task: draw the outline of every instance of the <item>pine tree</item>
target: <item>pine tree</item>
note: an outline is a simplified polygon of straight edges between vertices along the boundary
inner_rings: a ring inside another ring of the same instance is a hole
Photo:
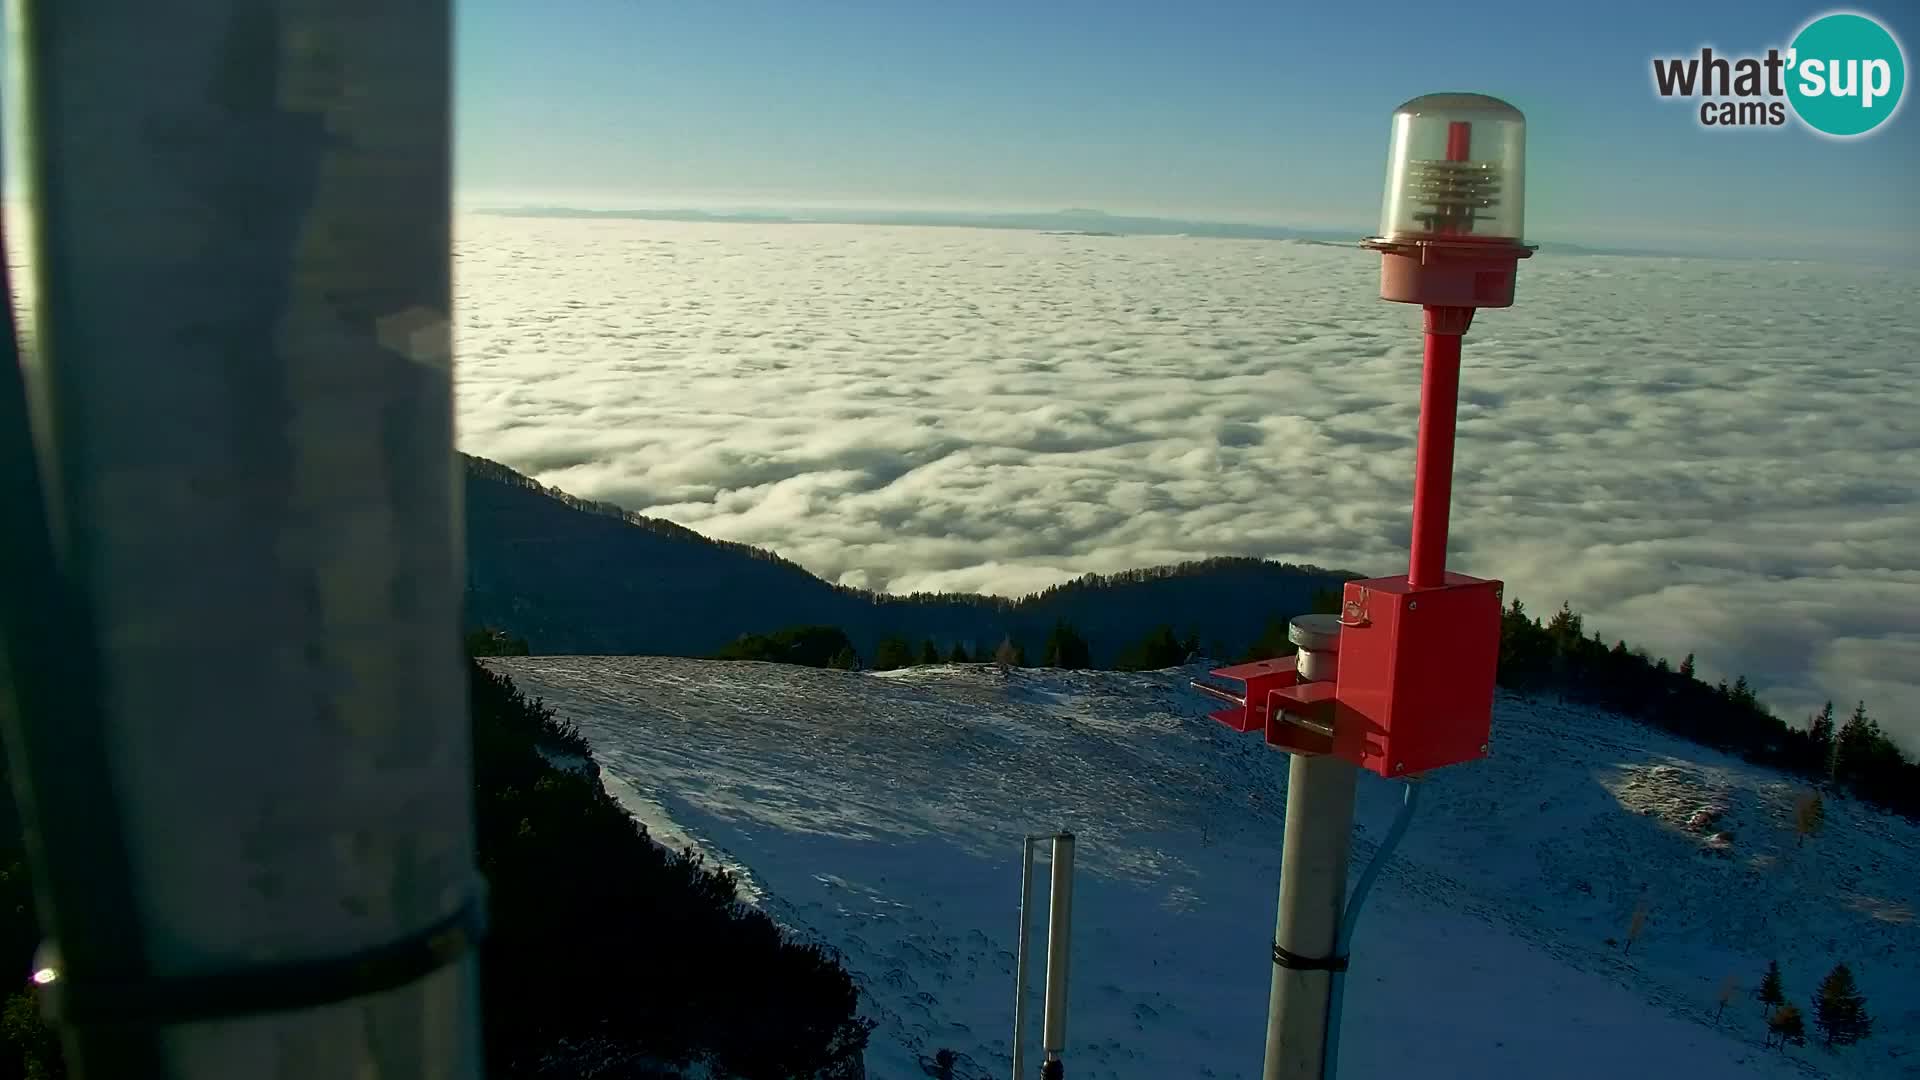
[[[1344,601],[1344,593],[1342,588],[1320,588],[1314,590],[1310,597],[1309,612],[1313,614],[1332,614],[1337,615],[1342,612]]]
[[[1063,619],[1057,620],[1044,648],[1043,666],[1064,669],[1083,669],[1091,666],[1090,650],[1087,644],[1070,623]]]
[[[1584,633],[1582,617],[1571,609],[1569,603],[1563,602],[1562,608],[1552,616],[1547,625],[1547,632],[1555,643],[1558,652],[1564,656],[1574,652],[1582,642]]]
[[[1781,974],[1777,960],[1771,960],[1759,988],[1759,998],[1762,1002],[1768,1015],[1776,1008],[1785,1004]]]
[[[1744,675],[1739,675],[1730,693],[1730,700],[1737,706],[1743,709],[1750,709],[1755,707],[1757,703],[1756,698]]]
[[[1147,671],[1175,667],[1185,663],[1188,656],[1198,649],[1198,640],[1191,637],[1184,642],[1177,638],[1171,626],[1162,624],[1144,639],[1124,649],[1115,662],[1115,668],[1125,671]]]
[[[1295,653],[1295,647],[1288,636],[1288,626],[1284,620],[1276,619],[1268,619],[1263,633],[1240,658],[1241,663],[1283,657]]]
[[[857,655],[850,646],[841,648],[829,661],[829,667],[836,669],[850,671],[858,669],[859,663]]]
[[[894,670],[911,666],[914,659],[914,654],[906,639],[896,635],[891,635],[881,640],[876,650],[873,667],[877,671]]]
[[[1835,724],[1832,701],[1827,701],[1819,714],[1812,719],[1810,726],[1810,737],[1818,753],[1825,757],[1830,755],[1835,735]]]
[[[927,639],[923,643],[918,659],[918,665],[936,665],[941,662],[938,650],[931,640]]]
[[[1800,1010],[1791,1003],[1782,1003],[1767,1019],[1767,1045],[1784,1048],[1788,1042],[1798,1045],[1804,1045],[1805,1037],[1804,1021]]]
[[[1833,780],[1841,784],[1856,780],[1870,757],[1876,741],[1882,738],[1877,723],[1871,719],[1861,701],[1840,729],[1834,741],[1830,770]]]
[[[1864,996],[1860,994],[1850,970],[1845,963],[1838,963],[1822,981],[1815,1003],[1815,1024],[1821,1031],[1827,1046],[1851,1044],[1871,1035],[1871,1017],[1866,1013]]]
[[[1691,680],[1695,678],[1695,659],[1693,653],[1688,653],[1683,660],[1678,670],[1679,676],[1684,680]]]
[[[972,662],[964,644],[956,641],[947,658],[947,663],[964,664]]]

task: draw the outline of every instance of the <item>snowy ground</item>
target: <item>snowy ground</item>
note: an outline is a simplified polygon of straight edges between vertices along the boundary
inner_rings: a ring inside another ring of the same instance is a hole
[[[1259,1075],[1286,759],[1203,719],[1207,703],[1183,688],[1194,671],[1141,674],[1017,672],[1005,683],[987,667],[937,667],[880,675],[652,658],[537,657],[490,661],[584,729],[613,791],[666,843],[693,843],[743,873],[747,896],[786,924],[841,951],[864,991],[863,1012],[879,1022],[867,1062],[873,1080],[912,1080],[935,1049],[957,1050],[967,1079],[1008,1074],[1021,835],[1065,826],[1080,836],[1068,1059],[1077,1078],[1250,1077]],[[1775,775],[1593,711],[1502,699],[1495,721],[1495,757],[1432,775],[1415,826],[1371,901],[1354,951],[1342,1056],[1344,1078],[1424,1077],[1920,1075],[1919,830],[1852,804],[1829,802],[1825,832],[1800,847],[1791,826],[1795,788]],[[1878,1026],[1871,1041],[1843,1052],[1762,1050],[1759,1005],[1743,992],[1715,1023],[1716,997],[1728,975],[1750,991],[1770,958],[1781,960],[1788,996],[1802,1005],[1836,959],[1855,968]],[[1392,817],[1399,788],[1364,778],[1356,834],[1355,873]],[[1643,900],[1650,917],[1630,957],[1613,945]],[[1712,826],[1691,825],[1701,808],[1718,812]]]

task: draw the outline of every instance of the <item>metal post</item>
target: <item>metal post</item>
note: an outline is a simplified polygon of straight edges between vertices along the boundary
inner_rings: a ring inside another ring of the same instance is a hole
[[[1409,564],[1409,583],[1415,589],[1444,585],[1462,338],[1473,316],[1473,308],[1428,308],[1424,311],[1425,327],[1422,388],[1417,437],[1413,517]]]
[[[1044,1007],[1042,1080],[1062,1080],[1064,1073],[1063,1055],[1067,1014],[1068,970],[1070,957],[1074,847],[1074,836],[1068,832],[1054,836],[1051,869],[1047,980]]]
[[[1035,848],[1039,837],[1027,836],[1023,843],[1023,861],[1016,969],[1016,995],[1013,1055],[1013,1080],[1025,1080],[1025,1055],[1029,992],[1029,965],[1033,892],[1033,865]]]
[[[459,650],[462,573],[450,368],[449,1],[29,0],[22,4],[38,314],[29,383],[46,458],[48,559],[93,656],[96,698],[69,714],[46,685],[23,688],[24,798],[39,834],[35,866],[51,948],[38,976],[79,1076],[179,1079],[377,1076],[461,1080],[479,1075],[474,939],[478,935],[466,689]],[[84,816],[57,820],[59,806],[87,796]],[[14,666],[15,680],[42,683],[48,673]]]
[[[1331,977],[1344,902],[1357,766],[1337,756],[1294,754],[1290,764],[1263,1080],[1320,1080],[1325,1056]],[[1318,615],[1295,618],[1288,635],[1298,648],[1296,667],[1303,682],[1323,681],[1335,678],[1339,627],[1335,616]]]

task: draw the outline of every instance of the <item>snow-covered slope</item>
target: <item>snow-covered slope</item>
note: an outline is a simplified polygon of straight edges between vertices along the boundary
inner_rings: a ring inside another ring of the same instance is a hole
[[[1021,836],[1065,826],[1079,835],[1068,1073],[1085,1078],[1248,1077],[1259,1075],[1286,773],[1285,757],[1203,719],[1207,703],[1184,688],[1195,671],[1136,674],[1017,671],[1004,680],[990,667],[938,667],[876,675],[656,658],[537,657],[490,661],[584,729],[612,787],[666,843],[694,843],[743,872],[747,896],[789,926],[839,949],[864,990],[864,1013],[880,1022],[867,1060],[874,1080],[922,1077],[919,1061],[945,1046],[962,1054],[962,1077],[1007,1075]],[[1415,825],[1370,903],[1354,949],[1342,1057],[1344,1077],[1902,1076],[1920,1067],[1920,928],[1912,921],[1920,875],[1920,830],[1853,804],[1829,800],[1824,832],[1801,846],[1791,825],[1795,787],[1776,775],[1593,711],[1503,697],[1496,711],[1494,757],[1432,774]],[[1750,992],[1771,957],[1781,960],[1788,996],[1810,1011],[1811,990],[1836,959],[1854,967],[1878,1024],[1872,1040],[1845,1050],[1763,1051],[1760,1005],[1743,992],[1715,1023],[1716,998],[1728,975]],[[1398,786],[1363,777],[1354,872],[1372,852],[1398,804]],[[1630,956],[1614,945],[1643,901],[1649,918]]]

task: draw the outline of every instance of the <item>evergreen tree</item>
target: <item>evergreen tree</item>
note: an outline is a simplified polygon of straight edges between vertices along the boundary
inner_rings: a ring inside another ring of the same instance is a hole
[[[873,668],[877,671],[894,670],[911,666],[914,659],[914,654],[906,639],[897,635],[890,635],[879,642],[875,654]]]
[[[1563,606],[1549,621],[1547,631],[1557,647],[1557,651],[1564,655],[1574,652],[1583,640],[1583,620],[1580,615],[1572,611],[1569,604],[1563,602]]]
[[[1832,702],[1827,700],[1821,712],[1812,719],[1810,726],[1810,737],[1816,751],[1825,757],[1831,755],[1831,749],[1835,736],[1835,722]]]
[[[1151,671],[1178,666],[1184,663],[1188,655],[1197,650],[1199,641],[1190,637],[1187,642],[1180,641],[1170,626],[1164,624],[1158,627],[1143,640],[1123,650],[1116,664],[1117,669],[1125,671]]]
[[[1043,666],[1064,669],[1083,669],[1091,666],[1090,650],[1087,644],[1070,623],[1062,619],[1056,622],[1044,648]]]
[[[851,641],[843,631],[834,626],[812,625],[785,628],[770,635],[744,634],[716,653],[716,659],[794,664],[816,667],[837,667],[840,653],[852,651]]]
[[[1687,653],[1678,670],[1679,676],[1684,680],[1693,680],[1695,676],[1695,659],[1693,653]]]
[[[1743,709],[1751,709],[1756,707],[1757,700],[1745,677],[1742,675],[1737,677],[1736,681],[1730,693],[1731,702],[1737,707]]]
[[[923,643],[918,659],[918,665],[936,665],[940,663],[940,656],[935,644],[928,638]]]
[[[858,670],[859,664],[858,657],[850,645],[843,647],[830,658],[828,666],[834,669],[850,671]]]
[[[1826,1045],[1849,1045],[1871,1034],[1871,1019],[1865,1010],[1865,999],[1859,992],[1851,972],[1845,963],[1838,963],[1822,981],[1815,1003],[1815,1024],[1822,1032]]]
[[[1832,778],[1837,782],[1850,785],[1860,779],[1875,748],[1875,743],[1883,739],[1876,722],[1870,718],[1862,700],[1839,730],[1834,740],[1831,767]]]
[[[1766,1044],[1770,1046],[1778,1046],[1784,1049],[1788,1042],[1798,1045],[1804,1045],[1805,1039],[1804,1021],[1800,1009],[1789,1003],[1782,1003],[1767,1019],[1768,1034]]]
[[[1269,619],[1262,634],[1239,659],[1242,663],[1290,656],[1296,651],[1288,636],[1288,624],[1282,619]]]
[[[1759,988],[1759,998],[1770,1016],[1775,1008],[1785,1004],[1781,974],[1777,960],[1771,960]]]
[[[972,662],[970,657],[963,643],[956,641],[948,655],[947,659],[948,663],[959,664],[964,664]]]

